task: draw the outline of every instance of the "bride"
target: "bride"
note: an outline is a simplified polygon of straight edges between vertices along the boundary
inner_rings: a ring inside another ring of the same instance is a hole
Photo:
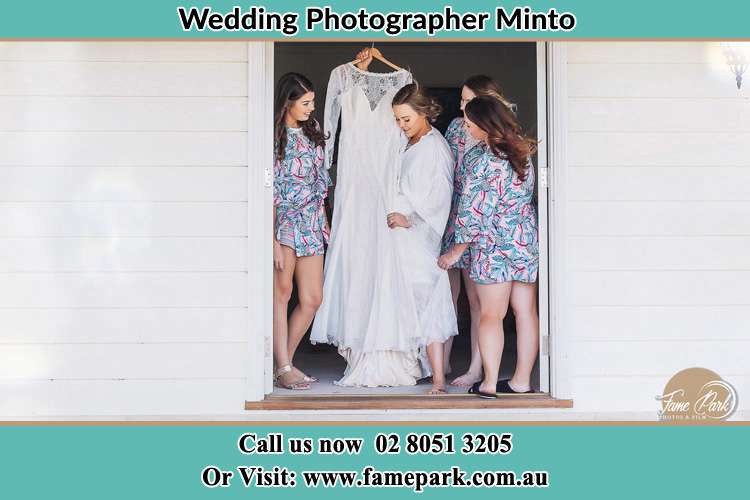
[[[412,83],[403,87],[393,98],[392,105],[396,121],[403,133],[404,142],[400,151],[397,185],[393,211],[387,215],[387,224],[394,232],[402,261],[406,281],[414,300],[418,322],[418,330],[413,333],[415,345],[425,348],[432,373],[432,386],[429,395],[445,394],[443,343],[458,332],[448,274],[437,266],[443,232],[449,215],[453,185],[453,157],[449,146],[443,136],[429,124],[436,119],[441,110],[438,104],[423,93],[416,83]]]

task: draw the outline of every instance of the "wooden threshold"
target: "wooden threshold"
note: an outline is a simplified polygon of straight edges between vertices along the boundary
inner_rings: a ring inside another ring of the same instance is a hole
[[[494,400],[482,399],[476,396],[467,394],[453,394],[441,396],[409,395],[377,396],[328,395],[314,396],[279,396],[269,395],[262,401],[254,402],[246,401],[245,410],[332,410],[411,409],[415,410],[428,409],[493,409],[516,408],[534,409],[539,408],[573,408],[573,400],[553,398],[547,394],[529,395],[503,395]]]

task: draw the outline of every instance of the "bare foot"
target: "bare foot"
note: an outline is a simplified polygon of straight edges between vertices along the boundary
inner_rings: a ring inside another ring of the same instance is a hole
[[[496,392],[496,386],[488,386],[483,383],[479,385],[479,391],[484,393],[491,394],[495,394]]]
[[[508,381],[508,384],[513,391],[518,392],[527,392],[531,390],[530,384],[524,384],[526,385],[519,384],[514,381],[512,379]]]
[[[481,373],[475,373],[468,370],[466,373],[458,377],[451,382],[451,385],[466,388],[471,387],[475,383],[483,379],[482,378]]]
[[[432,387],[431,388],[428,392],[427,394],[433,396],[445,395],[447,392],[444,383],[438,384],[433,383]]]

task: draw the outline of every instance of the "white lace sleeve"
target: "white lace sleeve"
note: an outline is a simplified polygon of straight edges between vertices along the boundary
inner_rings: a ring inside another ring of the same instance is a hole
[[[401,84],[402,87],[410,83],[416,82],[414,81],[411,72],[407,71],[403,73],[403,80]]]
[[[324,130],[328,135],[325,148],[325,167],[330,170],[333,158],[334,147],[341,109],[340,95],[345,90],[345,66],[341,65],[332,70],[328,83],[324,113]]]

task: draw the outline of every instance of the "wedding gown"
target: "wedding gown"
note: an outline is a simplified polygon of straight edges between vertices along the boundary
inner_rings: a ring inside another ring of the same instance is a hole
[[[347,362],[347,369],[338,384],[350,386],[387,386],[412,385],[425,374],[420,363],[421,339],[413,335],[419,331],[419,318],[403,258],[397,244],[398,236],[387,227],[386,216],[392,211],[396,190],[401,133],[395,123],[391,105],[392,98],[399,89],[413,80],[411,74],[404,69],[389,73],[373,73],[360,70],[351,63],[333,69],[329,82],[325,108],[324,127],[329,136],[326,149],[326,162],[330,167],[339,116],[342,124],[339,140],[335,200],[330,239],[325,262],[323,301],[316,315],[311,334],[311,343],[333,343]]]

